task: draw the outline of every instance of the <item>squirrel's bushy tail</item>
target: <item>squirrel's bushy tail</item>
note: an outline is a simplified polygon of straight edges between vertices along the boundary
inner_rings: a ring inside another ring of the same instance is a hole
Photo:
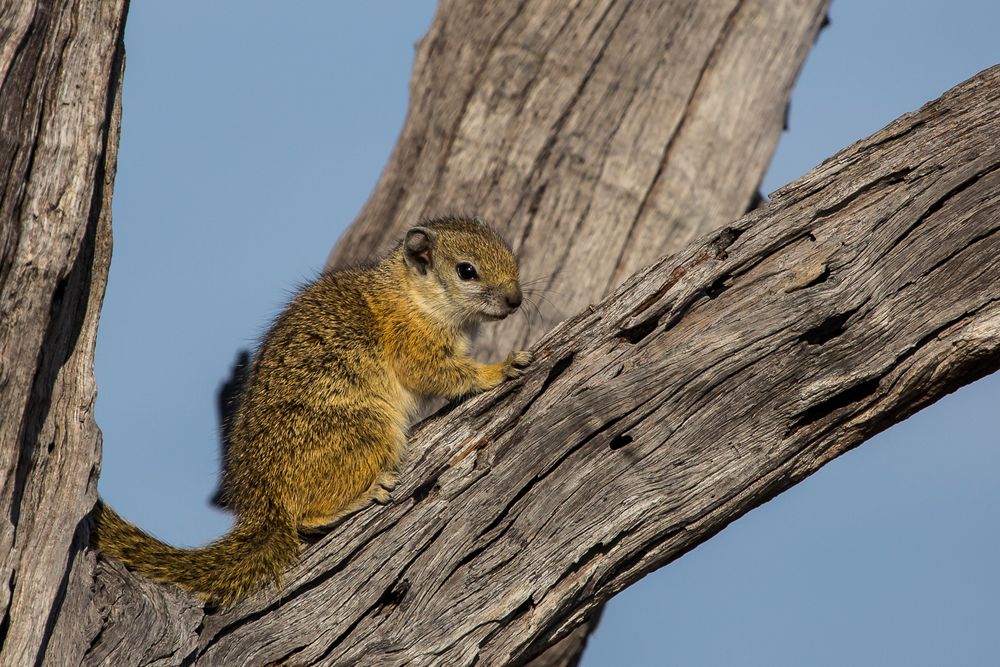
[[[120,560],[131,569],[160,582],[174,584],[222,606],[229,606],[269,583],[279,583],[284,570],[295,561],[298,551],[298,532],[291,517],[278,508],[271,506],[249,519],[240,517],[229,534],[203,548],[187,550],[172,547],[151,536],[122,518],[100,499],[95,509],[94,545],[101,551]]]

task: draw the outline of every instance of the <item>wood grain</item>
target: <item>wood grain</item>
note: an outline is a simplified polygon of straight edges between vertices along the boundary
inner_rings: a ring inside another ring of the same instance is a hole
[[[96,499],[97,466],[100,460],[100,433],[92,417],[96,389],[92,372],[95,333],[110,254],[110,203],[118,141],[125,2],[6,2],[0,17],[0,286],[0,476],[0,524],[0,665],[78,664],[86,646],[80,641],[93,575],[93,556],[83,550],[88,534],[83,521]],[[60,624],[59,611],[73,610],[75,637],[52,630]]]
[[[281,594],[261,595],[228,613],[200,616],[199,608],[106,562],[98,567],[98,598],[103,620],[85,664],[158,664],[152,653],[188,664],[465,665],[522,663],[565,635],[614,593],[709,538],[735,519],[812,473],[833,458],[940,397],[1000,367],[1000,72],[997,66],[837,155],[774,195],[772,203],[636,273],[606,299],[557,327],[539,342],[540,359],[525,378],[465,402],[421,426],[412,439],[412,456],[390,506],[361,511],[305,553]]]
[[[523,315],[484,329],[477,346],[481,358],[502,358],[510,349],[522,347],[585,305],[599,300],[634,270],[741,215],[752,203],[783,126],[792,85],[827,11],[827,0],[791,1],[724,0],[720,2],[587,0],[572,3],[538,0],[516,3],[486,3],[452,0],[441,3],[430,29],[418,47],[411,85],[410,109],[398,144],[368,204],[331,254],[330,266],[360,261],[384,249],[421,217],[459,211],[483,216],[502,229],[520,254],[527,299]],[[582,629],[534,667],[573,665],[588,631]]]
[[[483,360],[522,348],[572,313],[600,299],[637,269],[742,215],[754,199],[782,129],[793,82],[827,13],[827,0],[803,2],[656,0],[625,3],[605,0],[480,3],[454,0],[443,3],[419,49],[411,83],[410,110],[395,150],[368,204],[332,252],[329,266],[350,264],[384,247],[420,218],[448,211],[475,213],[498,225],[514,243],[527,285],[525,315],[484,330],[476,347]],[[583,648],[588,631],[582,630],[532,667],[572,667]]]
[[[450,212],[480,215],[502,230],[519,255],[524,279],[532,282],[539,315],[528,324],[518,318],[484,331],[478,346],[487,354],[522,347],[586,305],[600,299],[636,270],[742,215],[752,200],[776,145],[793,83],[826,15],[827,1],[685,0],[579,0],[571,3],[548,0],[496,3],[444,0],[416,55],[409,112],[396,147],[367,205],[334,248],[327,266],[347,265],[382,251],[420,218]]]
[[[92,371],[93,339],[110,250],[110,200],[120,118],[121,38],[127,3],[75,3],[52,1],[7,4],[0,13],[0,68],[3,72],[2,126],[4,135],[3,261],[3,377],[5,504],[10,519],[2,534],[5,615],[0,623],[4,661],[76,665],[91,636],[103,637],[100,621],[133,610],[123,599],[157,603],[115,650],[128,650],[133,659],[171,664],[187,649],[159,630],[178,625],[190,634],[195,613],[178,612],[177,599],[152,594],[131,598],[115,586],[89,589],[93,556],[83,551],[87,526],[80,521],[92,504],[99,457],[99,435],[91,415],[94,393]],[[629,40],[656,38],[661,27],[691,42],[698,31],[718,37],[711,51],[671,49],[671,71],[687,71],[672,82],[692,87],[691,72],[708,82],[727,51],[738,62],[740,23],[766,28],[769,34],[753,38],[775,52],[749,68],[785,96],[814,30],[801,20],[813,10],[786,3],[784,13],[754,15],[766,7],[744,2],[703,13],[692,3],[674,3],[668,8],[619,2],[564,6],[549,2],[521,3],[507,21],[496,24],[471,3],[450,2],[441,9],[439,25],[449,24],[448,42],[437,36],[438,55],[423,60],[417,71],[437,76],[443,90],[450,89],[453,74],[466,75],[465,64],[448,70],[441,65],[456,52],[476,57],[483,42],[462,43],[472,24],[508,63],[482,62],[459,99],[451,129],[465,129],[465,119],[511,129],[513,121],[527,127],[526,142],[547,142],[545,155],[535,153],[534,161],[561,163],[563,151],[580,164],[582,132],[601,126],[580,122],[595,107],[587,98],[614,97],[623,85],[640,107],[649,83],[667,72],[662,63],[653,71],[634,61],[636,56],[658,58],[657,47],[646,45],[640,53]],[[501,104],[485,109],[486,120],[461,110],[482,113],[496,92],[534,67],[540,77],[532,90],[537,102],[500,125]],[[626,120],[628,108],[616,109],[631,133],[620,134],[618,159],[641,148],[641,131],[658,130],[659,102]],[[533,127],[534,116],[549,107],[538,95],[562,85],[564,78],[578,88],[547,122],[556,132],[550,141]],[[522,59],[536,34],[556,48],[585,44],[585,51]],[[776,127],[776,112],[752,120],[764,129]],[[468,159],[442,159],[447,169],[465,169]],[[508,26],[521,31],[518,43],[503,42]],[[566,193],[573,170],[559,174]],[[756,99],[780,106],[772,95],[758,94]],[[571,141],[555,137],[565,128],[574,133]],[[650,89],[660,97],[672,94],[663,86]],[[448,155],[458,145],[448,138]],[[751,105],[746,118],[761,110]]]

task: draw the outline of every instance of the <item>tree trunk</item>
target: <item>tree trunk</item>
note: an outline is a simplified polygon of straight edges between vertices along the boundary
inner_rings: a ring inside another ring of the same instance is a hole
[[[110,222],[112,191],[119,134],[121,73],[124,64],[122,42],[126,5],[123,0],[82,3],[24,1],[5,4],[0,19],[0,176],[3,180],[0,213],[0,455],[2,531],[0,535],[0,642],[0,665],[79,664],[86,646],[80,635],[87,627],[95,558],[84,549],[88,533],[82,522],[95,502],[101,436],[92,416],[96,390],[93,375],[94,340],[111,251]]]
[[[456,407],[419,428],[393,504],[356,513],[305,554],[280,591],[263,593],[225,614],[208,614],[187,595],[128,573],[117,563],[100,561],[95,574],[83,517],[93,502],[100,436],[93,421],[93,340],[110,251],[110,201],[118,127],[124,3],[52,3],[3,12],[1,111],[3,166],[0,359],[5,517],[1,664],[497,664],[525,662],[564,637],[615,592],[708,538],[734,519],[897,420],[1000,365],[1000,69],[994,68],[844,152],[777,194],[775,202],[639,272],[601,304],[587,309],[542,338],[538,363],[525,378]],[[614,46],[631,24],[658,25],[656,9],[608,5],[597,13],[574,6],[564,24],[530,23],[534,10],[478,21],[494,32],[479,67],[429,68],[434,49],[445,49],[449,17],[468,10],[457,2],[442,9],[418,56],[415,81],[426,75],[455,88],[462,104],[451,117],[417,94],[403,139],[355,233],[385,239],[368,217],[402,225],[447,206],[473,206],[512,232],[529,277],[544,262],[543,243],[555,242],[554,278],[614,286],[630,258],[643,254],[667,225],[670,235],[721,202],[754,167],[748,162],[725,178],[692,171],[693,158],[680,151],[685,133],[745,137],[708,113],[699,125],[694,114],[711,96],[713,73],[745,64],[726,48],[752,4],[733,4],[679,113],[673,117],[654,102],[675,99],[657,84],[684,69],[674,60],[630,85],[632,59],[644,60],[642,43]],[[510,35],[577,36],[570,53],[591,61],[566,99],[560,89],[576,67]],[[689,174],[687,188],[707,177],[720,191],[690,200],[688,213],[659,218],[685,188],[671,192],[674,169]],[[481,124],[510,128],[521,118],[525,133],[495,147],[484,173],[463,153],[488,153]],[[678,28],[650,53],[704,46]],[[708,135],[730,164],[754,150]],[[646,138],[664,136],[652,175],[643,170]],[[551,219],[569,225],[572,234],[540,236],[531,230]],[[587,303],[586,289],[570,282],[561,304]],[[544,82],[549,102],[530,107],[532,82]],[[494,347],[533,333],[508,331],[489,340]],[[610,216],[616,229],[579,245]],[[642,238],[617,237],[623,219]],[[520,105],[513,117],[495,117],[505,104]],[[535,70],[503,66],[524,56]],[[691,2],[688,18],[710,11]],[[615,117],[618,96],[632,97]]]
[[[382,252],[418,219],[449,212],[472,213],[491,221],[512,242],[526,280],[537,280],[545,315],[528,326],[514,319],[484,331],[478,347],[492,353],[524,345],[579,309],[600,299],[637,269],[740,216],[752,202],[781,133],[792,85],[826,15],[827,0],[802,2],[653,0],[632,3],[604,0],[479,3],[466,0],[443,0],[433,23],[418,47],[411,84],[409,113],[394,152],[368,204],[334,248],[327,267],[346,265]]]

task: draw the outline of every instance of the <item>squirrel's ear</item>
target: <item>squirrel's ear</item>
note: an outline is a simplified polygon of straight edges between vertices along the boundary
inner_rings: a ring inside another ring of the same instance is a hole
[[[428,269],[432,267],[432,249],[435,236],[429,228],[417,226],[412,228],[407,231],[404,242],[404,257],[407,264],[421,275],[425,275]]]

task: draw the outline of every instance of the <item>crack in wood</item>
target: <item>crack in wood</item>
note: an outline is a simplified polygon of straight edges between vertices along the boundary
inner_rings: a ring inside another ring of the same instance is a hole
[[[858,402],[872,395],[878,390],[882,375],[854,384],[800,413],[799,417],[786,433],[786,437],[809,425],[818,421],[835,412]]]
[[[636,317],[662,298],[677,282],[686,275],[687,271],[681,266],[677,266],[671,272],[669,280],[664,283],[640,302],[637,306],[630,311],[629,316],[632,318]]]
[[[639,322],[639,323],[622,330],[617,335],[617,337],[626,341],[633,345],[637,344],[652,333],[658,327],[662,315],[657,314]]]
[[[775,350],[769,350],[747,360],[711,383],[700,392],[692,404],[696,405],[701,404],[704,399],[715,390],[722,386],[747,369],[759,363],[766,356],[775,352]],[[688,391],[688,387],[706,375],[714,373],[715,369],[708,369],[689,379],[667,392],[661,401],[656,401],[660,405],[665,404],[669,399]],[[671,427],[668,437],[663,440],[664,444],[677,433],[681,431],[691,418],[695,416],[696,412],[689,412],[678,422]],[[765,334],[753,339],[731,356],[736,358],[765,339],[770,334]],[[654,408],[643,414],[643,420],[653,413],[658,408]],[[786,348],[791,347],[791,343],[776,349],[781,352]],[[651,404],[655,401],[647,401]]]
[[[889,133],[875,141],[871,141],[859,147],[859,153],[863,153],[896,141],[908,135],[925,126],[928,122],[924,119],[920,119],[905,127],[900,131]]]
[[[801,412],[794,423],[786,432],[785,437],[789,437],[802,428],[816,422],[837,411],[857,403],[878,391],[882,380],[926,345],[963,320],[974,315],[990,304],[1000,299],[991,299],[978,307],[969,311],[964,312],[936,327],[923,336],[905,351],[898,355],[888,367],[877,376],[857,383],[839,392],[833,396]]]
[[[487,538],[485,534],[491,531],[489,529],[482,531],[477,536],[477,540],[485,539],[486,541],[476,546],[459,561],[443,579],[437,590],[441,588],[462,569],[466,567],[483,553],[502,539],[508,532],[513,525],[513,520],[502,526],[495,534]]]
[[[414,550],[414,555],[399,570],[393,583],[363,612],[359,614],[351,625],[330,642],[326,650],[315,662],[322,663],[328,658],[339,648],[342,641],[347,637],[365,620],[379,618],[385,605],[383,599],[389,591],[400,585],[404,581],[403,577],[416,560],[425,553],[426,548],[439,538],[447,524],[442,522],[433,535],[419,548]],[[399,596],[399,602],[395,606],[401,603],[403,598],[411,587],[407,581],[403,594]]]
[[[939,211],[948,201],[973,185],[987,175],[1000,169],[1000,162],[984,168],[962,181],[942,195],[929,206],[925,212],[921,215],[899,235],[895,239],[892,246],[897,247],[917,228],[921,225],[931,216]]]
[[[689,263],[676,266],[670,273],[670,279],[649,295],[630,311],[630,316],[634,317],[650,308],[695,267],[712,258],[721,261],[729,258],[727,250],[746,230],[733,226],[729,226],[720,231],[705,247],[703,252],[698,253]],[[716,278],[709,286],[689,295],[687,299],[669,319],[668,328],[680,320],[691,306],[702,296],[707,296],[712,300],[732,285],[732,279],[739,273],[745,273],[763,258],[758,258]],[[651,334],[659,325],[667,309],[658,309],[655,313],[636,324],[623,328],[615,336],[635,345]]]
[[[551,385],[561,377],[573,362],[575,358],[575,351],[571,351],[559,359],[552,367],[546,377],[539,392],[535,396],[532,400],[535,400],[546,392]],[[528,406],[521,413],[522,417]]]
[[[355,547],[336,564],[294,587],[287,590],[279,597],[258,610],[236,618],[222,625],[209,637],[205,638],[204,644],[192,652],[192,660],[196,660],[206,654],[209,649],[218,644],[227,636],[240,630],[242,626],[249,625],[275,611],[289,599],[301,596],[317,588],[346,569],[359,553],[367,547],[379,537],[393,528],[392,524],[386,523],[371,533],[366,535]],[[324,541],[311,549],[321,549]],[[216,614],[206,613],[206,617],[211,617]]]
[[[998,226],[972,237],[966,245],[954,251],[935,263],[926,271],[925,275],[931,274],[966,251],[974,245],[989,238],[994,235],[1000,232],[1000,218],[997,219]],[[910,280],[904,287],[913,283]]]
[[[523,615],[534,608],[535,604],[530,595],[515,608],[505,614],[501,617],[493,620],[496,625],[480,640],[478,645],[481,650],[504,628],[505,624],[518,617]]]
[[[812,215],[812,220],[816,221],[830,216],[843,210],[864,195],[881,190],[887,185],[903,182],[915,168],[911,166],[904,166],[862,185],[836,202],[826,207],[820,208]]]
[[[624,239],[631,238],[635,229],[645,213],[650,201],[660,182],[666,169],[674,143],[684,129],[692,114],[688,113],[697,97],[706,73],[715,62],[720,45],[727,39],[731,31],[735,17],[744,3],[739,0],[725,18],[709,53],[695,77],[684,105],[685,112],[681,114],[680,121],[666,140],[654,174],[630,222]],[[614,266],[621,266],[623,257],[629,245],[627,242],[622,244]],[[602,293],[606,294],[612,289],[615,272],[611,273]]]
[[[594,57],[566,105],[553,124],[544,144],[535,157],[526,179],[528,183],[535,181],[548,161],[566,123],[592,77],[615,33],[628,11],[627,6],[611,28],[605,40]],[[593,37],[600,26],[604,24],[615,3],[609,3],[603,14],[596,23],[588,39]],[[522,232],[519,242],[518,247],[523,247],[528,233],[533,227],[529,223]],[[571,246],[568,245],[563,255],[555,265],[560,266],[565,266],[565,253],[568,253]],[[546,290],[551,289],[555,273],[546,282]],[[518,204],[518,208],[523,204],[523,199]]]
[[[448,144],[442,151],[437,164],[433,171],[435,178],[431,196],[424,201],[424,210],[421,217],[432,216],[437,212],[426,210],[427,204],[436,198],[439,183],[447,172],[446,168],[454,150],[454,146],[460,135],[459,130],[472,100],[480,89],[476,82],[481,80],[491,62],[491,58],[498,45],[505,36],[510,27],[521,14],[527,4],[527,0],[522,0],[515,9],[513,13],[493,35],[488,46],[484,49],[480,64],[468,85],[468,89],[462,101],[451,128],[445,135],[448,139]]]
[[[846,332],[846,322],[860,309],[860,305],[847,311],[826,317],[820,324],[809,329],[799,336],[798,340],[812,346],[821,346],[842,335]]]
[[[490,523],[476,535],[476,541],[499,526],[512,510],[536,485],[547,477],[572,455],[588,444],[592,440],[611,428],[634,411],[633,409],[615,418],[610,420],[592,433],[583,438],[580,442],[567,449],[557,461],[544,471],[532,478],[527,484],[523,486]],[[483,548],[468,556],[466,561],[459,565],[464,565],[474,557],[479,555]],[[500,535],[493,537],[494,541],[499,539]],[[513,519],[507,526],[513,525]]]

